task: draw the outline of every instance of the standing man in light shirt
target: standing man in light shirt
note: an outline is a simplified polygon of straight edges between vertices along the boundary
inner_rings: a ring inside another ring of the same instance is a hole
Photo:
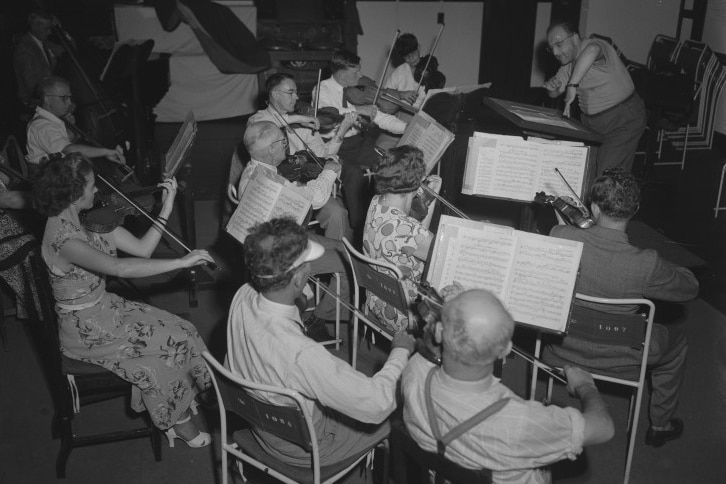
[[[396,389],[399,377],[414,347],[414,339],[406,333],[395,334],[392,343],[392,349],[383,367],[374,375],[369,377],[355,369],[304,334],[304,328],[294,301],[301,293],[311,271],[310,264],[324,253],[323,247],[308,239],[305,229],[289,219],[275,219],[255,227],[245,242],[245,260],[251,280],[237,292],[230,307],[228,325],[227,365],[233,373],[258,383],[283,387],[301,393],[311,411],[318,441],[321,466],[331,465],[370,449],[389,433],[388,417],[396,407]],[[271,456],[288,465],[310,466],[310,454],[299,447],[258,429],[253,429],[262,445]],[[274,404],[287,404],[278,397],[258,393],[259,398]]]
[[[557,22],[549,26],[547,34],[548,49],[562,66],[555,75],[544,83],[544,87],[550,97],[565,95],[564,115],[569,116],[571,105],[577,95],[582,114],[581,120],[584,125],[604,136],[603,144],[598,148],[596,176],[602,174],[606,169],[617,168],[627,171],[631,171],[638,142],[646,127],[646,112],[644,103],[636,92],[630,74],[610,43],[601,39],[591,38],[582,39],[573,25],[565,22]]]
[[[41,11],[34,11],[29,14],[28,19],[29,31],[21,36],[18,41],[13,54],[13,61],[17,84],[17,95],[22,104],[27,108],[32,109],[31,97],[38,83],[45,77],[53,75],[58,62],[58,58],[64,51],[61,46],[50,41],[54,19],[49,13]]]

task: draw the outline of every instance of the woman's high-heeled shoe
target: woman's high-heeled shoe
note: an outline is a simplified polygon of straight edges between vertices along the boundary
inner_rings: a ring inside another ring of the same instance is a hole
[[[164,432],[169,442],[170,449],[174,447],[174,440],[179,439],[186,443],[189,447],[196,448],[204,447],[210,444],[212,440],[211,435],[208,433],[200,431],[196,437],[188,441],[177,434],[173,426]],[[177,424],[181,424],[189,422],[191,419],[191,414],[187,418],[178,421]]]

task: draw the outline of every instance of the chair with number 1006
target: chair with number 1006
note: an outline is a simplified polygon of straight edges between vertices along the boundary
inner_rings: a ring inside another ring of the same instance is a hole
[[[599,368],[589,367],[581,361],[572,362],[550,352],[545,352],[544,359],[545,363],[561,368],[566,364],[573,364],[591,372],[594,379],[628,387],[631,391],[627,429],[627,449],[623,483],[628,484],[630,474],[643,392],[646,384],[646,377],[655,307],[652,301],[645,299],[608,299],[576,294],[566,338],[574,338],[586,341],[589,344],[612,347],[610,353],[614,363],[619,355],[635,353],[641,360],[637,370],[622,372],[612,372]],[[533,366],[530,398],[535,398],[538,372],[537,365]],[[542,336],[540,332],[536,340],[535,356],[539,358],[542,352]],[[546,402],[551,401],[553,380],[551,375],[548,379]],[[632,308],[638,308],[637,313],[627,312]],[[556,345],[560,343],[553,340],[552,344]],[[591,306],[596,305],[597,309]]]

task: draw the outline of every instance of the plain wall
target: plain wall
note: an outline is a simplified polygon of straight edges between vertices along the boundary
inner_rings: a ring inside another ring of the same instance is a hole
[[[358,54],[361,58],[362,73],[378,81],[383,69],[397,28],[403,33],[412,33],[418,38],[421,55],[426,55],[430,52],[439,29],[437,22],[437,14],[443,11],[445,27],[434,55],[439,60],[439,69],[447,78],[446,86],[477,84],[478,78],[482,32],[483,2],[374,2],[358,1],[357,5],[363,31],[363,35],[358,37]],[[389,75],[393,67],[389,67]]]

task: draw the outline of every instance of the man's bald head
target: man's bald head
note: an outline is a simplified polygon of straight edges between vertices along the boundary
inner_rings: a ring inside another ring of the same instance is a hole
[[[245,147],[253,159],[263,162],[277,165],[276,164],[285,159],[286,153],[286,148],[281,140],[286,139],[281,130],[274,123],[267,121],[261,121],[247,126],[243,139]]]
[[[442,310],[443,340],[444,360],[453,360],[460,364],[468,366],[478,366],[490,364],[507,353],[514,329],[514,321],[498,299],[488,291],[482,290],[471,290],[463,293],[453,299],[446,302]]]

